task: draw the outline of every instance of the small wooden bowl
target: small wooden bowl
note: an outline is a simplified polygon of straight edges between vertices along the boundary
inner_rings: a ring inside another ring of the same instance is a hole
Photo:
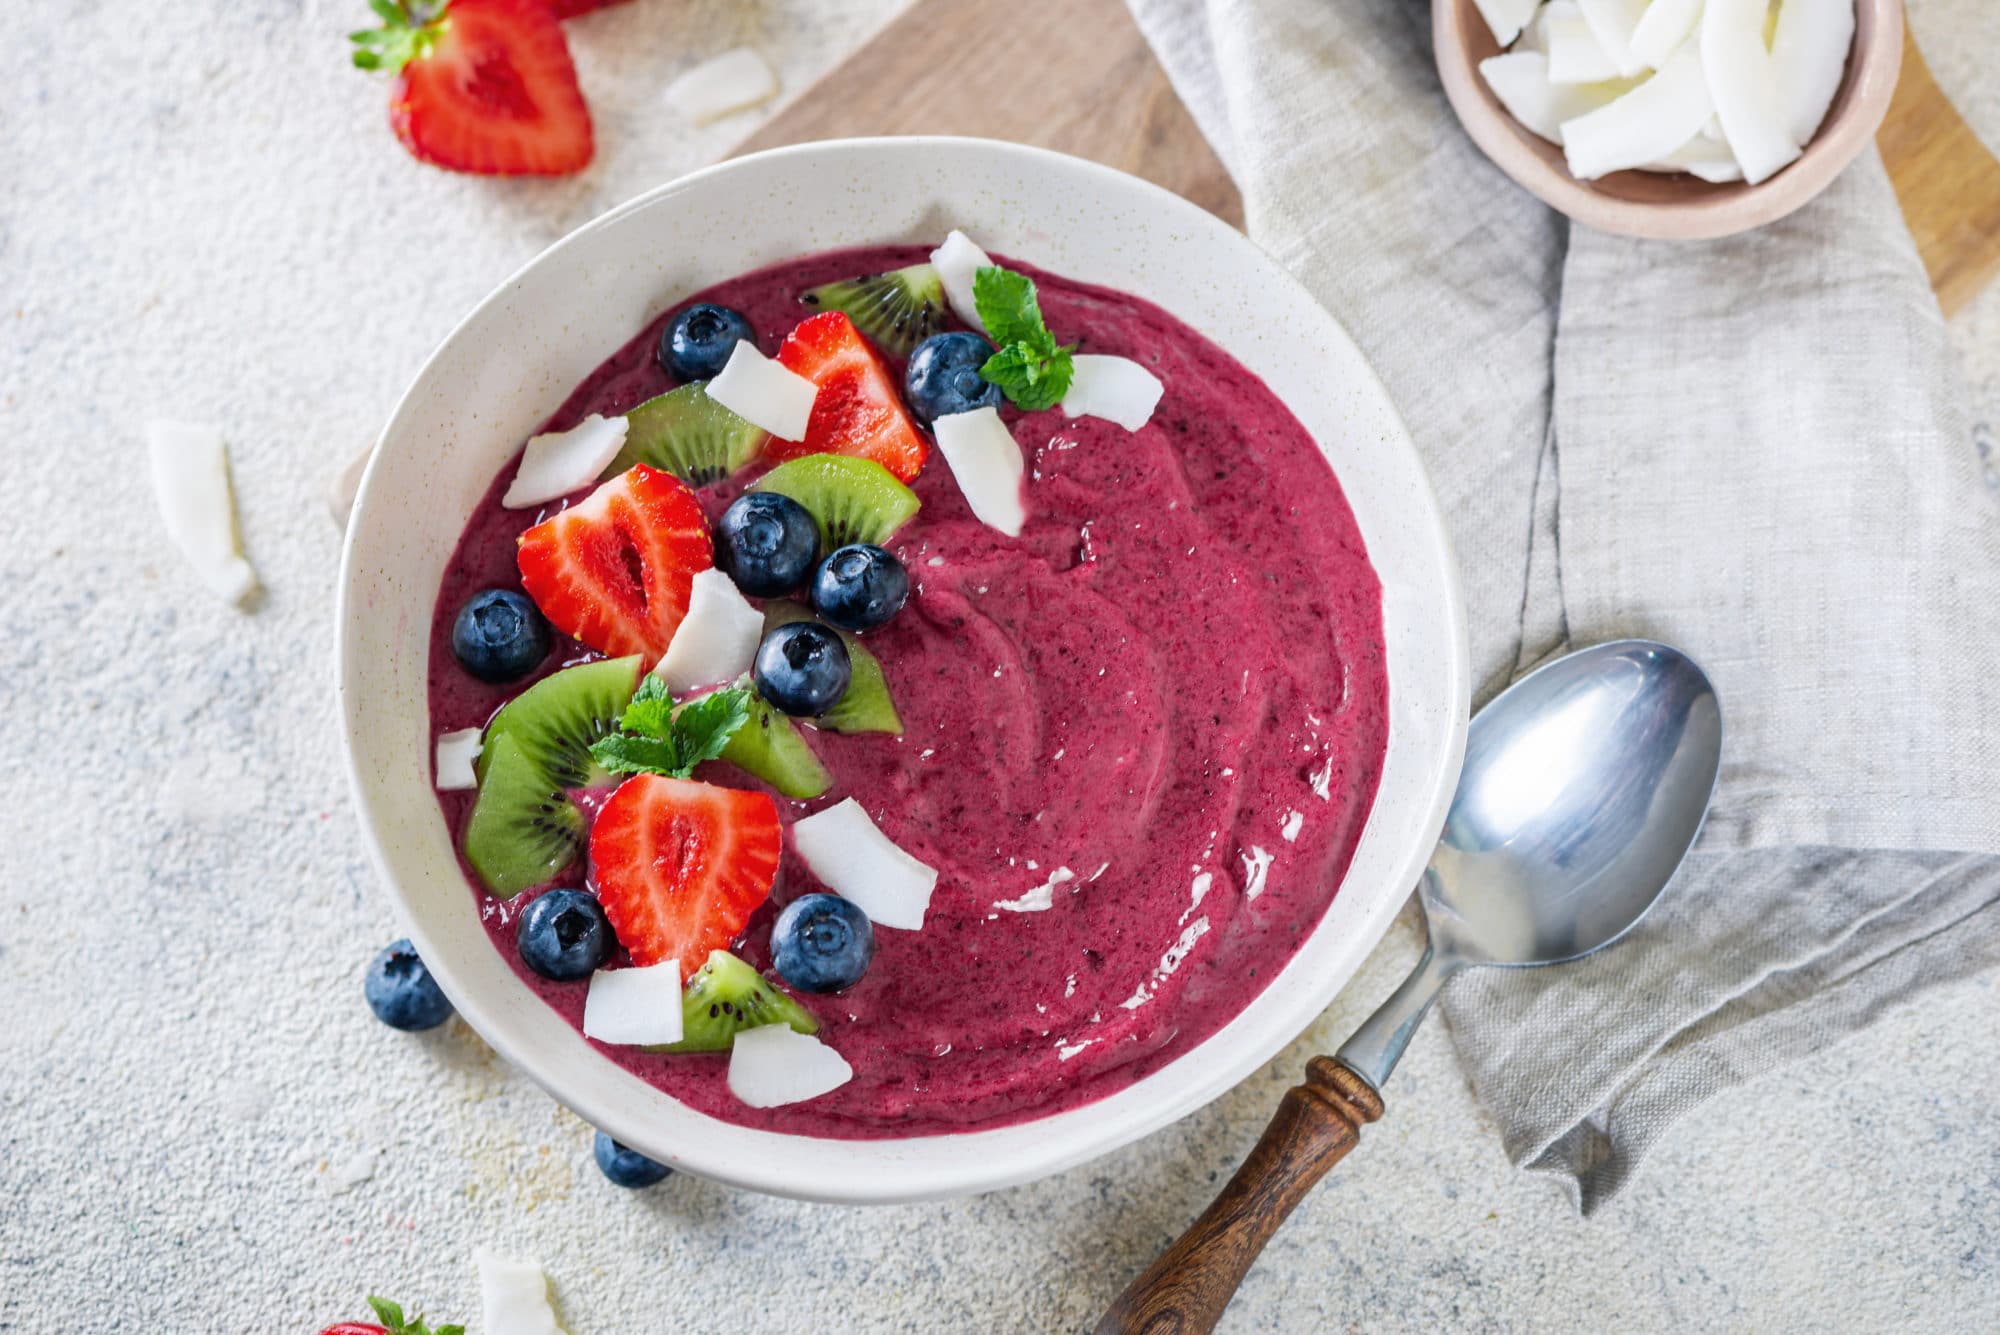
[[[1510,116],[1479,73],[1478,64],[1501,50],[1472,0],[1432,0],[1436,60],[1445,92],[1468,134],[1490,159],[1520,185],[1570,218],[1605,232],[1662,240],[1700,240],[1730,235],[1769,223],[1792,212],[1819,193],[1858,155],[1883,122],[1900,70],[1904,37],[1904,0],[1856,0],[1856,27],[1845,76],[1822,125],[1799,159],[1760,184],[1706,182],[1685,173],[1621,172],[1584,182],[1569,175],[1561,148],[1533,134]]]

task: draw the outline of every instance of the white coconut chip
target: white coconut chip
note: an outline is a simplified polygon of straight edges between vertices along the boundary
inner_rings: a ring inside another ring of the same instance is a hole
[[[373,451],[372,441],[336,473],[329,482],[327,500],[330,515],[338,525],[345,527],[356,500],[360,484]]]
[[[538,1265],[502,1257],[483,1246],[475,1251],[474,1258],[478,1273],[485,1335],[566,1335],[550,1303],[546,1276]]]
[[[790,829],[794,849],[814,875],[832,891],[856,904],[876,926],[908,930],[921,929],[938,873],[889,840],[855,799],[850,798],[795,822]]]
[[[155,419],[146,425],[149,460],[155,491],[169,537],[192,564],[205,586],[228,603],[239,603],[258,587],[257,575],[243,553],[237,524],[226,443],[219,427]]]
[[[1709,137],[1704,133],[1697,136],[1679,149],[1653,164],[1649,164],[1649,169],[1663,171],[1683,171],[1714,184],[1742,180],[1742,171],[1726,143]]]
[[[483,748],[483,728],[473,727],[440,735],[436,742],[436,768],[435,787],[440,790],[451,791],[477,788],[477,780],[474,765]]]
[[[948,305],[961,321],[983,334],[987,332],[978,314],[974,293],[974,280],[978,269],[992,266],[991,258],[961,231],[952,230],[940,247],[930,253],[930,261],[942,284]]]
[[[802,1102],[824,1094],[850,1081],[854,1072],[848,1062],[814,1036],[799,1033],[780,1023],[738,1032],[733,1039],[726,1081],[733,1095],[749,1107],[766,1108]]]
[[[1651,0],[1632,31],[1630,46],[1633,55],[1646,66],[1657,69],[1662,66],[1693,32],[1701,14],[1703,0]]]
[[[1771,51],[1779,82],[1781,112],[1789,138],[1802,146],[1810,141],[1820,126],[1843,79],[1855,28],[1854,0],[1786,0],[1779,11]]]
[[[1010,537],[1018,537],[1025,522],[1026,513],[1022,495],[1024,460],[1018,443],[993,406],[940,417],[933,422],[934,438],[971,510],[980,521]]]
[[[1489,58],[1480,64],[1480,72],[1510,115],[1530,131],[1551,142],[1562,143],[1562,123],[1609,104],[1636,86],[1631,81],[1615,80],[1592,84],[1554,85],[1548,77],[1546,55],[1536,51],[1516,51]]]
[[[1642,73],[1647,65],[1633,52],[1632,41],[1636,28],[1647,6],[1647,0],[1576,0],[1582,16],[1620,76],[1629,77]]]
[[[1534,26],[1539,46],[1548,56],[1547,77],[1552,84],[1576,84],[1600,82],[1620,76],[1617,64],[1604,49],[1573,0],[1553,0],[1541,10]]]
[[[1763,182],[1799,156],[1800,146],[1791,136],[1781,101],[1777,72],[1764,40],[1767,0],[1706,0],[1699,33],[1700,50],[1716,112],[1729,145],[1748,183]]]
[[[678,962],[671,960],[654,966],[595,971],[590,978],[582,1024],[583,1034],[606,1043],[636,1045],[668,1044],[680,1041],[683,1035],[682,998]]]
[[[668,84],[663,97],[674,110],[698,126],[771,100],[779,91],[778,79],[766,61],[755,51],[747,47],[732,49],[688,70]]]
[[[1570,173],[1581,181],[1656,162],[1674,152],[1698,134],[1713,110],[1696,43],[1686,42],[1661,70],[1614,102],[1561,124],[1562,141]]]
[[[713,567],[693,576],[687,612],[675,631],[668,648],[653,670],[676,696],[699,687],[734,681],[750,669],[763,634],[764,615],[741,594],[731,578]]]
[[[1074,377],[1060,404],[1067,417],[1087,415],[1109,420],[1134,433],[1147,424],[1162,396],[1164,388],[1159,378],[1133,359],[1116,356],[1080,354],[1073,356]]]
[[[593,413],[567,431],[539,434],[528,440],[514,478],[500,504],[507,509],[532,508],[591,486],[619,453],[627,436],[628,422],[623,416],[608,418]]]
[[[803,441],[818,390],[817,384],[780,363],[766,357],[750,342],[742,339],[735,346],[723,370],[707,384],[708,397],[748,421],[785,441]]]
[[[1511,45],[1534,16],[1539,0],[1475,0],[1475,4],[1497,41],[1503,48]]]

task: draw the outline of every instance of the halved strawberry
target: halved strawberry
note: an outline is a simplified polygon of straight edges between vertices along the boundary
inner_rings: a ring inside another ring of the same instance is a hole
[[[753,912],[768,897],[778,869],[782,838],[775,802],[766,794],[642,773],[625,781],[609,798],[593,824],[590,840],[591,867],[601,906],[635,965],[648,966],[677,959],[683,980],[692,976],[713,949],[728,949]]]
[[[449,169],[487,175],[569,175],[587,167],[594,153],[593,130],[558,18],[546,0],[370,0],[385,26],[353,35],[356,65],[395,72],[389,119],[399,140],[417,158]]]
[[[627,2],[627,0],[546,0],[546,2],[559,19],[566,19]]]
[[[665,652],[688,607],[694,575],[713,566],[713,549],[706,518],[695,495],[676,476],[637,464],[627,472],[600,485],[587,499],[526,530],[519,538],[517,558],[525,590],[554,627],[612,658],[639,653],[649,669]]]
[[[790,442],[774,437],[767,442],[763,457],[775,463],[812,454],[831,453],[874,459],[906,484],[916,479],[930,448],[905,411],[893,375],[843,311],[828,311],[806,320],[794,329],[779,351],[778,360],[790,370],[817,383],[818,391],[804,441]]]

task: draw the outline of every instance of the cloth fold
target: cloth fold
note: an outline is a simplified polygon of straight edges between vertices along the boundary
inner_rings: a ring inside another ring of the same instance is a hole
[[[1717,681],[1725,716],[1725,769],[1704,840],[1649,921],[1617,949],[1560,970],[1475,972],[1454,983],[1443,1006],[1463,1067],[1517,1164],[1558,1176],[1587,1213],[1625,1185],[1648,1147],[1707,1098],[1826,1045],[1933,985],[2000,964],[2000,512],[1982,474],[1936,305],[1880,162],[1871,151],[1799,214],[1749,235],[1701,244],[1646,243],[1575,228],[1504,178],[1461,133],[1434,75],[1426,4],[1299,5],[1283,0],[1129,0],[1143,32],[1244,194],[1248,230],[1343,320],[1373,361],[1410,426],[1446,510],[1465,578],[1478,699],[1559,649],[1632,634],[1664,639],[1692,652]]]

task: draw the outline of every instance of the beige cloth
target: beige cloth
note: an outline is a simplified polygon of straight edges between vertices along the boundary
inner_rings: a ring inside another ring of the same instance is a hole
[[[1572,226],[1506,180],[1463,136],[1442,96],[1430,57],[1428,6],[1411,0],[1130,0],[1173,81],[1244,191],[1249,231],[1345,322],[1379,369],[1412,430],[1447,512],[1464,572],[1480,698],[1556,649],[1627,635],[1658,637],[1692,652],[1716,679],[1726,718],[1725,769],[1704,841],[1658,910],[1627,944],[1567,969],[1471,974],[1453,984],[1444,1007],[1463,1065],[1517,1164],[1561,1176],[1587,1212],[1624,1185],[1642,1154],[1680,1117],[1719,1092],[1829,1043],[1932,983],[2000,965],[2000,607],[2000,513],[1965,419],[1940,316],[1880,163],[1870,152],[1799,215],[1751,235],[1704,244],[1639,243]]]

